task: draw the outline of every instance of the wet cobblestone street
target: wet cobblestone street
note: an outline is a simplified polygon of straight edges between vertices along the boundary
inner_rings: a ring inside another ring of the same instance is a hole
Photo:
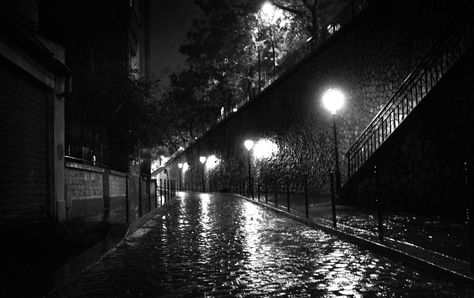
[[[327,234],[304,225],[232,195],[188,193],[164,206],[158,215],[121,244],[117,249],[86,270],[59,295],[66,297],[130,297],[183,296],[192,297],[215,296],[260,296],[333,297],[341,296],[356,297],[474,297],[474,291],[457,287],[453,284],[417,271]]]

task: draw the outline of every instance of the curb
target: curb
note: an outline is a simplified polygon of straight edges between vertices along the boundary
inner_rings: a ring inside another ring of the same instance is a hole
[[[160,211],[162,207],[168,204],[179,196],[175,196],[163,205],[156,208],[136,220],[132,223],[114,224],[104,240],[103,240],[69,262],[61,266],[54,271],[54,276],[69,274],[67,277],[58,277],[59,282],[43,297],[53,297],[59,294],[62,290],[68,284],[76,280],[79,275],[117,249],[125,240],[128,237],[134,233],[144,225],[153,219],[154,216]],[[110,243],[107,242],[115,237],[110,237],[112,233],[123,229],[123,231],[118,231],[121,235]],[[75,264],[80,263],[83,258],[89,259],[87,265]],[[70,272],[69,267],[74,268],[72,267],[83,267],[75,272]],[[88,258],[86,257],[89,255],[93,255]],[[107,247],[104,252],[104,247]]]
[[[443,267],[431,262],[415,256],[401,250],[388,246],[383,243],[363,238],[332,227],[333,226],[324,225],[282,210],[237,194],[233,194],[236,196],[285,216],[289,218],[311,227],[311,228],[318,229],[351,243],[358,245],[360,247],[370,250],[394,260],[400,261],[408,266],[449,280],[457,284],[470,288],[474,288],[474,277],[465,275]]]

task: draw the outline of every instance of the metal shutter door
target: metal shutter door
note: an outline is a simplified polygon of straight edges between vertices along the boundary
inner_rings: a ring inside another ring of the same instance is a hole
[[[50,106],[48,102],[48,93],[25,74],[4,62],[0,61],[0,133],[1,137],[0,150],[0,179],[1,183],[0,200],[0,215],[1,229],[44,221],[48,217],[49,209],[49,184],[48,173],[49,159],[48,148],[50,136],[48,122],[50,115]]]

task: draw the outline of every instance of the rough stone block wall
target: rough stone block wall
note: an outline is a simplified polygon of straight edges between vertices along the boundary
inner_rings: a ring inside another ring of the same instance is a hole
[[[452,21],[451,15],[457,14],[461,3],[449,3],[441,1],[372,1],[368,9],[347,26],[343,28],[310,56],[264,91],[257,99],[243,107],[192,145],[167,167],[171,179],[178,179],[180,172],[176,164],[187,162],[191,168],[183,175],[183,183],[200,187],[203,170],[207,189],[213,184],[214,189],[226,190],[238,184],[241,179],[248,176],[248,156],[242,142],[247,139],[259,140],[265,139],[274,143],[276,149],[271,155],[260,159],[252,151],[251,164],[252,176],[272,184],[284,185],[287,177],[291,178],[291,191],[301,191],[303,178],[307,180],[311,192],[325,194],[330,189],[328,176],[334,165],[332,126],[331,116],[321,105],[321,96],[329,87],[340,88],[346,96],[346,104],[337,116],[340,155],[343,181],[347,180],[347,165],[344,155],[350,147],[411,71],[432,46],[443,31]],[[199,164],[199,156],[215,155],[219,161],[213,168]]]
[[[66,165],[65,175],[66,185],[66,195],[69,207],[67,215],[70,218],[78,217],[97,213],[102,211],[104,206],[103,191],[103,182],[102,177],[104,169],[78,164],[68,162]]]

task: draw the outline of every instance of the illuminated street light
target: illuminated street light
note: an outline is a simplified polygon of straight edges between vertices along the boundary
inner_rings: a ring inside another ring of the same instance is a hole
[[[337,110],[341,109],[344,104],[345,100],[345,96],[339,89],[329,88],[324,94],[322,100],[324,105],[327,110],[331,112],[332,116],[333,124],[334,144],[335,170],[336,186],[336,190],[339,190],[341,187],[341,175],[339,163],[338,140],[337,136],[336,119]]]
[[[205,178],[204,174],[205,163],[207,159],[205,156],[200,156],[199,160],[202,165],[202,192],[205,192]]]
[[[247,150],[248,152],[248,176],[249,184],[248,182],[249,190],[249,195],[250,197],[250,192],[252,189],[252,196],[253,198],[253,193],[251,171],[251,151],[254,146],[254,141],[249,139],[244,142],[244,146]]]
[[[335,115],[338,109],[339,110],[343,106],[345,101],[345,97],[343,93],[339,90],[337,89],[330,88],[324,93],[323,98],[323,104],[327,110],[331,112],[332,115]]]

